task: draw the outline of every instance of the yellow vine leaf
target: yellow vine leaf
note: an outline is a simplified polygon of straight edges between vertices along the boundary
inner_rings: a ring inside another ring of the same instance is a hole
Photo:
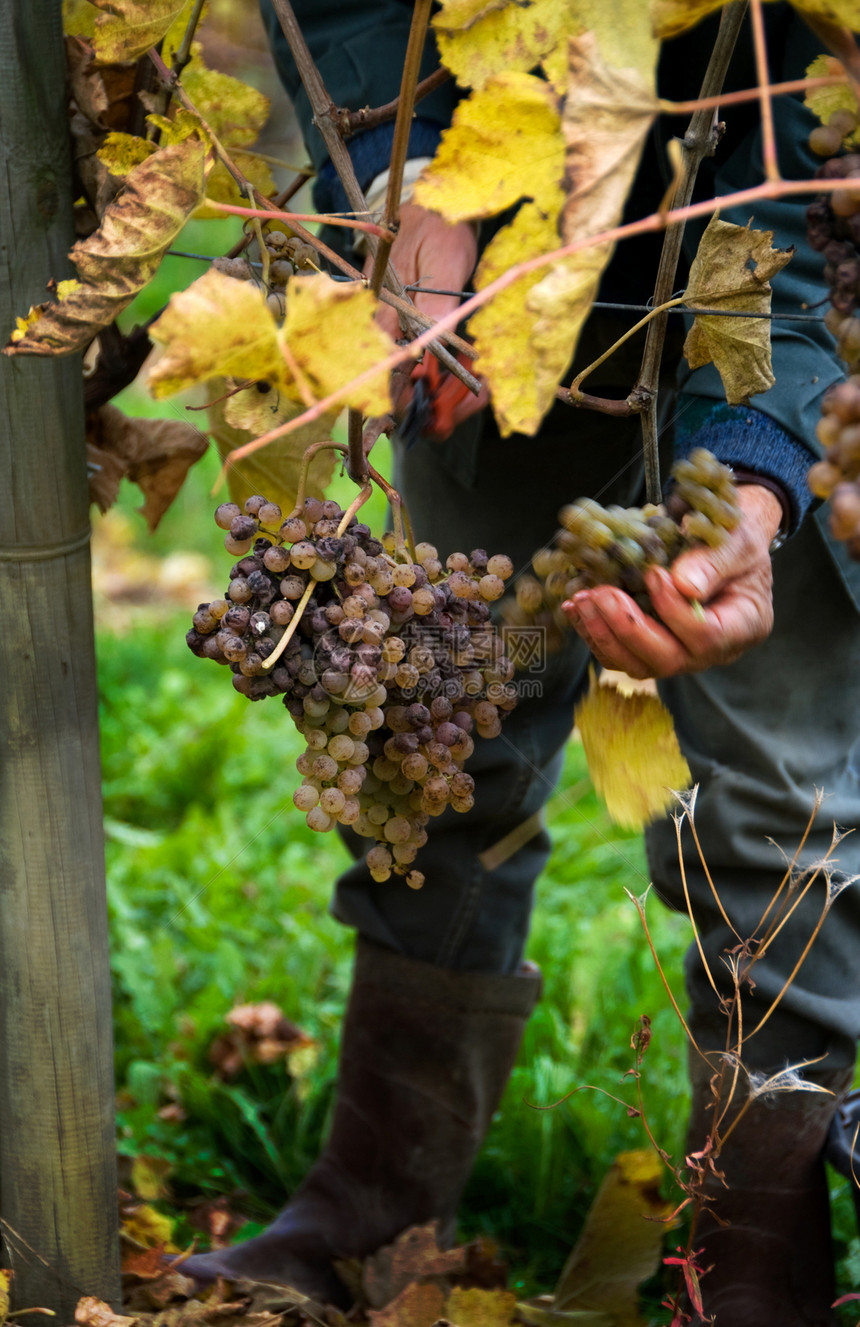
[[[558,223],[559,192],[543,194],[534,206],[524,205],[512,224],[499,232],[488,248],[475,279],[479,290],[526,255],[549,252],[565,243],[589,237],[618,223],[656,110],[655,75],[657,45],[648,32],[647,16],[629,11],[627,0],[604,0],[609,15],[626,22],[627,46],[620,48],[614,38],[608,43],[615,56],[623,48],[629,63],[624,68],[608,64],[592,30],[568,41],[568,93],[561,122],[565,154],[565,189]],[[469,327],[480,353],[478,368],[489,380],[494,410],[503,436],[515,431],[533,435],[554,398],[555,389],[571,360],[613,247],[603,243],[559,261],[549,269],[520,279],[472,317]]]
[[[90,0],[91,4],[103,12],[96,18],[92,35],[96,58],[100,64],[113,64],[135,60],[162,40],[175,23],[187,22],[194,0]]]
[[[230,498],[241,507],[250,495],[261,493],[280,505],[285,514],[294,508],[304,451],[312,443],[329,439],[337,415],[335,411],[254,453],[229,468],[227,478]],[[303,407],[274,390],[260,394],[254,385],[224,400],[216,400],[235,383],[216,380],[210,387],[212,399],[208,409],[209,431],[222,460],[245,443],[297,415]],[[339,454],[327,448],[312,458],[308,472],[306,495],[322,497],[331,480]]]
[[[224,164],[218,160],[207,182],[205,198],[194,214],[194,219],[223,219],[224,213],[219,209],[209,205],[209,201],[249,207],[248,192],[243,192]],[[239,149],[229,149],[229,154],[234,165],[257,191],[265,197],[271,197],[275,191],[274,181],[267,164],[257,156]]]
[[[449,1294],[444,1307],[444,1318],[460,1327],[507,1327],[517,1321],[517,1298],[511,1291],[500,1289],[486,1289],[479,1287],[465,1287],[455,1286]]]
[[[566,71],[566,44],[568,36],[582,27],[578,13],[581,6],[578,0],[501,0],[488,4],[478,0],[442,0],[441,10],[433,19],[441,59],[462,86],[482,87],[491,76],[511,70],[529,72],[543,62],[549,67],[545,70],[553,83],[557,66]]]
[[[102,146],[97,153],[98,158],[111,174],[118,176],[125,176],[136,166],[159,150],[155,144],[139,136],[121,132],[111,132],[107,136]]]
[[[183,291],[172,296],[166,309],[150,329],[151,338],[166,348],[149,377],[149,389],[156,398],[167,397],[213,377],[230,376],[242,379],[267,381],[278,391],[299,402],[300,397],[284,361],[280,346],[278,325],[266,305],[264,293],[252,282],[241,281],[210,269]]]
[[[858,110],[857,96],[847,83],[841,86],[836,85],[811,89],[805,93],[804,103],[825,125],[835,111],[844,109],[856,114]],[[823,54],[815,59],[805,71],[807,78],[846,76],[845,69],[841,62],[834,57]],[[855,148],[860,141],[860,130],[848,135],[842,142],[847,149]]]
[[[10,1289],[13,1272],[11,1269],[4,1269],[0,1268],[0,1327],[3,1327],[7,1320],[10,1304]]]
[[[768,280],[786,265],[795,250],[779,250],[772,247],[773,233],[735,225],[713,217],[706,229],[691,267],[684,303],[694,312],[696,306],[767,315],[770,311],[772,290]],[[683,352],[693,370],[713,361],[722,379],[728,404],[739,404],[752,395],[766,391],[775,383],[771,361],[771,332],[769,318],[739,318],[697,316],[685,342]]]
[[[532,308],[529,295],[545,274],[540,271],[522,277],[499,293],[473,315],[468,326],[478,352],[475,370],[487,379],[496,420],[503,437],[515,432],[533,435],[553,401],[556,387],[572,356],[573,333],[564,316],[551,320],[551,326],[545,330],[540,347],[534,341],[535,327],[544,310]],[[475,276],[475,287],[479,291],[521,259],[523,254],[535,255],[553,250],[559,246],[558,213],[563,197],[559,189],[554,210],[548,215],[531,202],[523,205],[511,223],[499,231],[487,247]]]
[[[3,352],[45,355],[67,354],[85,348],[102,327],[108,326],[155,274],[163,256],[203,196],[205,177],[208,166],[205,144],[191,139],[162,149],[134,168],[128,175],[121,193],[106,209],[99,230],[73,246],[70,255],[78,271],[80,284],[62,301],[44,306],[38,319],[28,327],[24,336]]]
[[[490,217],[526,197],[534,200],[543,211],[550,211],[564,172],[564,147],[556,98],[549,84],[534,75],[515,71],[495,75],[456,107],[451,128],[444,131],[437,155],[415,183],[414,201],[452,221]]]
[[[286,316],[283,335],[299,368],[319,397],[326,396],[391,354],[395,348],[394,343],[375,321],[377,302],[369,290],[337,282],[327,276],[294,276],[288,282],[286,296]],[[345,404],[369,416],[384,415],[391,407],[387,370],[352,390],[343,399]]]
[[[269,99],[255,88],[223,72],[208,68],[196,54],[182,74],[182,84],[188,96],[214,134],[227,146],[250,146],[256,140],[268,117],[270,105]]]
[[[241,281],[210,269],[184,291],[174,295],[149,334],[166,350],[150,374],[149,387],[156,398],[172,395],[197,383],[222,376],[268,383],[274,391],[298,404],[303,396],[283,354],[285,343],[307,387],[318,398],[325,397],[386,357],[394,344],[373,320],[377,302],[369,291],[347,286],[325,277],[293,277],[287,285],[286,320],[282,329],[267,306],[264,293],[253,283]],[[344,403],[367,414],[382,414],[390,408],[387,374],[382,370],[375,379],[348,392]]]
[[[98,14],[90,0],[63,0],[62,7],[62,23],[63,31],[66,36],[79,36],[92,38],[95,30],[95,22]]]
[[[663,1164],[652,1150],[639,1149],[619,1154],[610,1167],[591,1206],[579,1238],[566,1263],[554,1293],[547,1323],[602,1322],[608,1327],[645,1327],[638,1305],[638,1287],[658,1271],[665,1232],[665,1220],[672,1208],[660,1198],[659,1190],[663,1175]],[[528,1305],[519,1309],[529,1322]]]
[[[574,713],[594,788],[605,800],[610,817],[618,824],[638,831],[673,805],[673,790],[684,790],[691,782],[690,770],[679,748],[671,716],[656,696],[643,692],[624,693],[612,686],[599,684],[593,672],[590,689]]]
[[[709,14],[722,8],[724,0],[651,0],[651,14],[655,35],[660,38],[670,38],[694,26]],[[801,14],[845,26],[855,31],[860,31],[860,3],[856,0],[790,0],[793,5]]]

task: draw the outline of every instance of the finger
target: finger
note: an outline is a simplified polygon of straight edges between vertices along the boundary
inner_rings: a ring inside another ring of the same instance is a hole
[[[726,662],[737,657],[744,649],[763,640],[770,632],[773,622],[770,561],[765,566],[723,587],[719,593],[707,603],[691,602],[678,592],[670,575],[661,569],[651,568],[644,578],[657,615],[683,643],[690,654],[700,661],[699,666],[715,662]]]
[[[643,612],[627,594],[612,587],[598,587],[597,589],[581,592],[563,606],[567,615],[587,641],[598,659],[607,666],[622,668],[634,677],[665,676],[688,670],[691,661],[684,647],[663,625]],[[578,617],[576,622],[571,615],[571,608]]]

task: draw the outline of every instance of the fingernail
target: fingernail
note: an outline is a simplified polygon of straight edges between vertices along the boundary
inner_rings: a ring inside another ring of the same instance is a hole
[[[591,599],[587,594],[577,594],[574,598],[573,603],[575,608],[583,619],[587,621],[593,621],[598,614]]]

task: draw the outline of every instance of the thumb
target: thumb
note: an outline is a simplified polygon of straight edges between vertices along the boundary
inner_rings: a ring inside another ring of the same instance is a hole
[[[689,551],[678,557],[670,570],[672,581],[678,591],[687,598],[707,602],[717,593],[721,586],[737,572],[737,553],[730,539],[719,548],[702,548]]]

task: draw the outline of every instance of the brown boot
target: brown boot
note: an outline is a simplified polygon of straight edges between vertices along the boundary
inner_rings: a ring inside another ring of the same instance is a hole
[[[350,999],[342,1034],[337,1098],[330,1136],[318,1161],[273,1224],[256,1237],[223,1251],[191,1256],[181,1270],[202,1283],[219,1277],[268,1281],[290,1286],[320,1302],[347,1306],[349,1298],[332,1265],[335,1259],[366,1256],[412,1225],[437,1220],[442,1241],[450,1239],[460,1194],[513,1067],[526,1021],[540,993],[540,973],[530,964],[511,977],[446,971],[359,938]]]
[[[810,1079],[830,1092],[782,1091],[755,1099],[723,1145],[715,1163],[726,1184],[710,1174],[704,1189],[710,1201],[697,1222],[692,1246],[699,1250],[698,1265],[707,1270],[701,1281],[705,1321],[713,1320],[716,1327],[829,1327],[835,1321],[830,1308],[836,1296],[828,1192],[822,1148],[840,1099],[850,1086],[852,1070],[836,1070]],[[714,1109],[711,1082],[714,1072],[697,1055],[692,1063],[692,1110],[687,1142],[688,1153],[701,1151],[712,1127]],[[723,1138],[745,1100],[740,1081],[735,1100],[719,1128]]]

